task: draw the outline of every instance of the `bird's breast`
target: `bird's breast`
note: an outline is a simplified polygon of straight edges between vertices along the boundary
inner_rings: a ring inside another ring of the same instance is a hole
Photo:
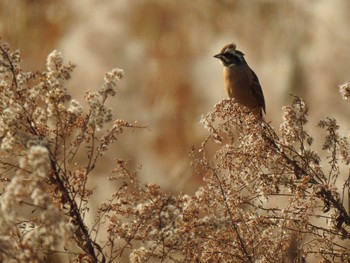
[[[239,103],[246,106],[251,109],[260,108],[258,103],[256,99],[252,93],[252,85],[253,81],[251,73],[249,68],[233,66],[234,67],[224,67],[224,76],[225,88],[229,97],[235,99]]]

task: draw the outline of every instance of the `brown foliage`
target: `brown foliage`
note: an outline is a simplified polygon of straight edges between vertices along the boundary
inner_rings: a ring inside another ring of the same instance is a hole
[[[143,126],[114,118],[111,109],[104,104],[112,96],[116,95],[117,82],[123,77],[123,70],[115,69],[106,73],[103,87],[95,93],[88,91],[85,97],[88,107],[85,111],[80,103],[70,97],[67,85],[74,67],[71,63],[64,65],[61,53],[54,51],[48,56],[46,70],[42,72],[25,72],[21,69],[19,51],[12,52],[4,42],[0,44],[0,146],[0,165],[3,188],[0,201],[0,259],[21,262],[44,262],[62,253],[66,260],[77,262],[117,262],[120,256],[129,255],[130,262],[148,262],[155,259],[164,262],[283,262],[287,261],[306,262],[310,258],[320,257],[322,262],[349,262],[350,252],[346,245],[350,237],[349,230],[350,220],[348,204],[349,188],[349,137],[340,135],[337,120],[329,118],[318,124],[326,133],[323,149],[329,153],[324,161],[312,148],[312,139],[306,130],[308,109],[303,100],[295,96],[292,105],[283,108],[283,122],[278,133],[266,122],[231,100],[223,100],[201,121],[209,134],[200,147],[191,151],[193,166],[204,178],[204,183],[193,195],[183,194],[174,196],[163,191],[157,184],[141,184],[138,178],[139,171],[130,171],[126,160],[117,159],[113,171],[105,171],[107,179],[118,188],[99,208],[94,217],[96,221],[88,224],[89,200],[95,190],[88,187],[88,182],[101,156],[108,153],[109,147],[128,129],[143,128]],[[344,97],[349,93],[347,84],[340,87]],[[87,155],[84,161],[77,158],[78,153]]]

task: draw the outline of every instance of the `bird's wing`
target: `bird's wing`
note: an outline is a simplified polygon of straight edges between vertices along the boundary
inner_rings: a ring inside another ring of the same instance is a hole
[[[263,110],[266,115],[266,113],[265,101],[263,93],[259,80],[257,76],[254,72],[255,71],[251,70],[252,74],[253,81],[252,82],[252,90],[253,96],[257,99],[258,103]]]

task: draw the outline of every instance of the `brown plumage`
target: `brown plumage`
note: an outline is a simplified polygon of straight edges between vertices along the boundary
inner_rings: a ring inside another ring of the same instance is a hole
[[[258,78],[252,69],[249,67],[244,58],[244,54],[240,51],[236,49],[236,44],[229,44],[224,46],[219,54],[218,54],[213,57],[220,59],[220,60],[224,66],[224,78],[225,88],[229,97],[235,99],[239,103],[249,108],[253,112],[261,117],[263,110],[266,114],[265,102],[264,97]]]

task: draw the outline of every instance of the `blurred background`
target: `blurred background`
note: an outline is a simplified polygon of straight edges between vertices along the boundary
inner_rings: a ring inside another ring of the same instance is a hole
[[[215,1],[129,0],[0,0],[0,35],[3,41],[9,42],[12,49],[20,49],[25,70],[44,70],[47,54],[55,49],[62,51],[66,62],[71,61],[78,65],[68,88],[74,97],[82,100],[86,90],[96,90],[102,85],[104,73],[114,67],[125,69],[125,77],[120,83],[119,92],[110,104],[114,109],[115,117],[150,125],[148,130],[137,130],[123,134],[110,154],[103,159],[96,172],[106,176],[108,166],[113,167],[113,158],[129,159],[133,166],[142,165],[141,175],[144,181],[159,184],[168,191],[193,193],[201,182],[201,175],[195,174],[190,166],[191,159],[188,154],[192,146],[198,146],[208,133],[199,123],[201,117],[213,109],[214,104],[227,97],[223,88],[222,67],[218,60],[212,57],[226,44],[234,41],[240,50],[246,54],[246,60],[259,77],[265,96],[267,111],[266,118],[277,130],[281,121],[281,107],[290,102],[290,92],[305,98],[310,108],[310,131],[316,138],[322,138],[320,130],[315,127],[319,119],[329,116],[337,118],[346,133],[349,129],[350,107],[341,98],[338,91],[338,85],[350,80],[350,0],[291,0],[287,1],[271,0],[219,0]],[[106,193],[106,188],[114,188],[108,183],[95,190]]]

